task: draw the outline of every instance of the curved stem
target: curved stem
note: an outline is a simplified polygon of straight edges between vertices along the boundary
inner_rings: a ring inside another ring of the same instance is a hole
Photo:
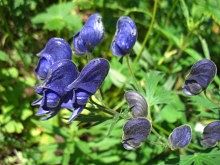
[[[141,57],[145,46],[152,30],[155,19],[156,14],[157,10],[158,2],[160,0],[155,0],[154,4],[153,13],[150,25],[148,30],[146,34],[143,42],[139,53],[135,59],[135,62],[137,62]]]

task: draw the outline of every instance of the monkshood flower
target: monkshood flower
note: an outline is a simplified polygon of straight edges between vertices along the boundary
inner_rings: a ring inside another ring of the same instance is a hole
[[[174,150],[179,148],[183,148],[187,146],[190,142],[192,137],[192,131],[190,126],[188,125],[184,125],[180,126],[174,129],[170,135],[169,136],[168,141],[171,149]]]
[[[123,56],[129,53],[133,47],[137,39],[137,29],[135,23],[130,17],[126,16],[121,16],[117,22],[116,32],[111,45],[111,50],[113,54],[114,55],[119,56]]]
[[[67,99],[67,101],[63,107],[67,108],[72,111],[72,114],[68,122],[70,122],[76,118],[81,112],[85,106],[87,101],[90,97],[92,95],[99,89],[102,83],[107,75],[109,71],[110,66],[108,60],[101,58],[98,58],[91,60],[82,70],[77,79],[70,84],[69,84],[65,90],[69,92],[69,96]]]
[[[214,62],[210,60],[206,59],[203,59],[194,64],[191,69],[190,72],[185,81],[185,83],[183,87],[183,91],[185,94],[190,96],[199,94],[200,93],[204,90],[206,89],[213,79],[217,72],[217,68]]]
[[[41,119],[48,119],[52,117],[58,113],[61,107],[61,104],[65,98],[63,96],[67,95],[67,91],[65,91],[66,86],[67,86],[73,82],[78,76],[78,74],[79,74],[75,65],[72,61],[65,59],[64,59],[55,63],[50,67],[48,72],[49,72],[47,77],[43,83],[36,87],[36,92],[42,96],[41,98],[37,100],[32,103],[33,106],[37,105],[40,106],[38,111],[36,115],[41,116],[45,116],[47,117]]]
[[[209,148],[210,147],[214,147],[217,143],[218,142],[220,141],[220,121],[215,121],[210,123],[204,128],[203,133],[203,138],[201,142],[201,144],[205,147]]]
[[[144,118],[135,118],[128,120],[125,124],[123,128],[123,132],[124,132],[122,139],[122,143],[124,148],[128,150],[133,150],[141,146],[141,143],[147,138],[151,131],[151,124],[149,120]]]
[[[135,91],[129,91],[125,92],[124,96],[132,112],[132,115],[134,118],[139,117],[147,117],[148,111],[148,107],[147,103],[145,99],[142,95]]]
[[[71,61],[67,60],[63,60],[58,62],[54,64],[49,72],[49,75],[43,84],[37,87],[37,93],[43,95],[43,97],[34,102],[32,105],[39,105],[40,107],[36,115],[41,116],[46,116],[42,119],[48,119],[52,117],[58,113],[61,108],[66,108],[70,110],[72,114],[68,121],[69,123],[77,117],[81,112],[85,106],[90,96],[94,94],[100,87],[102,83],[107,75],[109,70],[109,64],[107,60],[101,58],[97,58],[92,60],[84,67],[80,73],[78,73],[77,69]]]
[[[76,34],[73,38],[73,43],[75,51],[76,54],[80,55],[88,53],[91,53],[95,46],[99,44],[102,40],[104,36],[104,27],[102,22],[102,18],[97,12],[96,14],[92,14],[88,19],[87,21],[81,30],[81,31]]]
[[[56,62],[63,59],[67,59],[71,60],[72,52],[72,51],[69,44],[63,39],[61,38],[51,38],[47,43],[43,50],[39,53],[38,54],[39,58],[40,58],[37,66],[35,70],[36,74],[37,74],[38,78],[44,80],[47,76],[49,68]]]

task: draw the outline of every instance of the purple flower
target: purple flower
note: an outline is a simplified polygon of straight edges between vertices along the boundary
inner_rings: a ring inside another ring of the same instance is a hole
[[[101,42],[104,36],[104,27],[102,22],[102,18],[97,12],[96,14],[92,14],[88,19],[87,21],[81,30],[81,31],[76,34],[73,39],[73,43],[75,51],[75,53],[80,55],[88,53],[92,53],[91,52],[94,48],[97,45]]]
[[[48,75],[44,82],[38,86],[36,92],[42,96],[41,98],[37,100],[32,103],[33,106],[38,105],[40,106],[38,111],[35,115],[42,116],[46,115],[46,117],[42,119],[48,119],[52,117],[57,114],[57,113],[60,109],[61,105],[67,94],[67,91],[65,91],[65,87],[69,85],[71,83],[78,77],[78,73],[77,69],[75,65],[72,61],[65,59],[64,59],[55,63],[49,68]]]
[[[123,130],[124,134],[122,139],[122,143],[125,149],[129,150],[133,150],[139,147],[140,147],[141,143],[147,138],[151,131],[151,125],[150,121],[144,118],[135,118],[128,120],[128,122],[124,124]]]
[[[180,126],[174,129],[171,134],[170,134],[168,139],[170,146],[172,150],[180,148],[184,148],[185,147],[190,143],[192,136],[192,131],[190,126],[188,125],[184,125]]]
[[[67,59],[71,60],[72,52],[72,51],[69,44],[63,39],[61,38],[51,38],[47,43],[43,50],[39,53],[38,54],[38,55],[40,58],[37,66],[35,70],[36,74],[37,74],[38,78],[44,80],[47,76],[49,68],[56,62],[63,59]]]
[[[217,68],[214,62],[210,60],[206,59],[203,59],[194,64],[191,69],[189,74],[186,79],[185,83],[183,87],[183,92],[187,95],[191,96],[192,95],[196,95],[200,93],[208,87],[208,86],[214,78],[217,72]]]
[[[215,121],[210,123],[204,128],[203,133],[203,138],[201,142],[202,145],[206,147],[213,147],[218,143],[216,142],[220,141],[220,121]]]
[[[148,107],[147,103],[145,99],[142,95],[135,91],[127,91],[124,96],[132,112],[132,115],[134,118],[139,117],[147,117],[148,111]]]
[[[46,116],[42,119],[48,119],[52,117],[58,113],[61,108],[65,108],[69,109],[72,113],[71,117],[69,118],[68,122],[70,122],[78,116],[85,106],[90,96],[94,94],[100,87],[102,83],[107,75],[109,70],[109,64],[107,60],[100,58],[91,60],[82,70],[79,74],[76,67],[70,60],[62,60],[57,62],[53,64],[49,70],[48,75],[46,79],[42,84],[37,87],[36,92],[43,96],[31,104],[40,106],[38,111],[36,115],[41,116]]]
[[[121,16],[117,22],[116,32],[113,40],[111,46],[111,50],[113,54],[114,55],[119,56],[123,56],[129,53],[134,45],[137,39],[137,29],[135,23],[130,17],[126,16]]]

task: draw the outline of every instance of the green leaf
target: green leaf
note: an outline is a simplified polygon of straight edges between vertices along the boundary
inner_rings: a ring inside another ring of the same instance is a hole
[[[4,61],[9,62],[9,58],[7,54],[4,52],[0,50],[0,61]]]
[[[39,14],[32,18],[32,23],[37,24],[44,24],[44,29],[53,30],[59,31],[65,28],[69,28],[67,29],[76,31],[79,30],[82,25],[82,21],[80,17],[78,16],[74,10],[75,10],[75,6],[73,2],[66,2],[68,3],[64,3],[53,5],[48,8],[47,8],[46,12],[42,13]]]
[[[171,105],[166,105],[162,110],[160,114],[161,118],[162,118],[168,122],[170,123],[174,123],[175,122],[183,116],[183,112],[180,111],[173,106]]]

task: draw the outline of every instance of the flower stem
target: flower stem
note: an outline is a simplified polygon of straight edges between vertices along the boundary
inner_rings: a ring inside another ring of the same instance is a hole
[[[141,90],[139,86],[138,81],[137,81],[133,72],[131,68],[129,60],[129,56],[126,56],[126,61],[129,71],[131,75],[131,76],[133,79],[137,87],[138,91],[140,91]]]
[[[155,0],[154,4],[153,13],[150,25],[148,30],[146,34],[140,50],[140,51],[135,59],[135,62],[139,61],[139,60],[141,57],[145,46],[152,30],[156,15],[158,5],[158,1],[160,0]]]

